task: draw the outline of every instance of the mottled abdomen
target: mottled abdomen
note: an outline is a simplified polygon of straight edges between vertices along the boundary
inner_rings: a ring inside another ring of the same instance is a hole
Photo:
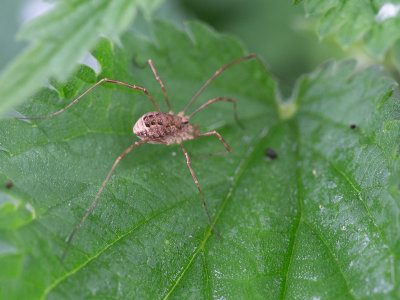
[[[176,115],[168,114],[160,112],[150,112],[145,114],[140,118],[138,120],[133,128],[133,133],[141,139],[147,139],[158,140],[163,141],[165,137],[173,137],[179,135],[180,132],[185,124],[182,123],[182,117]]]

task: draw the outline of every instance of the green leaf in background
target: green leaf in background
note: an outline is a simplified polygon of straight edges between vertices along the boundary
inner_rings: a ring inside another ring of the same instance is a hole
[[[213,233],[179,146],[145,145],[138,147],[122,161],[111,178],[91,216],[78,232],[64,264],[59,261],[66,244],[65,240],[91,203],[115,158],[135,140],[131,131],[136,119],[154,108],[144,95],[126,88],[106,85],[97,88],[69,110],[53,118],[35,121],[1,120],[0,182],[13,181],[13,188],[0,187],[0,215],[7,217],[8,223],[0,222],[0,297],[10,299],[106,299],[210,298],[269,299],[289,298],[310,299],[395,299],[399,293],[399,249],[400,243],[397,147],[399,143],[398,101],[390,97],[393,81],[380,77],[377,67],[354,73],[354,62],[329,63],[298,81],[291,110],[282,108],[277,98],[276,82],[257,61],[246,61],[227,70],[206,89],[194,107],[217,95],[237,99],[240,118],[246,127],[243,131],[233,122],[232,107],[226,103],[218,103],[199,113],[192,121],[199,122],[201,131],[217,129],[233,149],[232,154],[191,161],[222,239],[218,241]],[[98,78],[106,77],[145,86],[166,112],[161,90],[150,69],[141,67],[147,58],[151,58],[164,82],[175,113],[180,111],[208,78],[221,66],[247,53],[235,39],[220,35],[197,23],[189,23],[188,34],[179,31],[167,23],[157,23],[154,27],[154,42],[130,33],[122,37],[123,49],[103,39],[93,53],[104,70]],[[45,115],[61,108],[92,84],[93,73],[83,68],[60,93],[71,98],[60,100],[56,90],[42,89],[31,103],[17,110],[27,116]],[[200,155],[223,150],[217,139],[210,137],[184,143],[191,154]],[[275,150],[279,157],[270,160],[265,154],[266,147]]]
[[[4,112],[12,106],[27,100],[49,77],[67,78],[74,69],[78,60],[97,43],[99,34],[115,39],[128,27],[135,15],[138,8],[142,7],[146,11],[153,9],[161,0],[154,0],[149,1],[139,0],[134,1],[128,0],[101,0],[95,1],[82,0],[78,1],[59,1],[51,11],[27,24],[19,34],[20,38],[34,42],[29,48],[15,59],[2,73],[0,80],[0,111]]]
[[[321,17],[318,28],[318,34],[323,37],[332,34],[334,34],[338,42],[344,46],[349,46],[359,41],[363,41],[363,45],[367,53],[373,57],[382,60],[388,51],[400,37],[400,19],[398,14],[400,10],[400,0],[388,1],[350,1],[332,0],[328,1],[310,0],[303,0],[307,14],[320,16]],[[295,5],[301,1],[294,1]]]

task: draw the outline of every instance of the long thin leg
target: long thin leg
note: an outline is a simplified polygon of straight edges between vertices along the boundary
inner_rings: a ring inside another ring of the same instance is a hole
[[[171,106],[168,99],[165,87],[163,82],[159,75],[158,75],[156,70],[153,64],[151,59],[148,59],[148,63],[150,66],[152,70],[155,77],[159,83],[161,87],[163,93],[168,106],[169,112],[170,114],[172,111]]]
[[[218,239],[220,239],[220,236],[215,227],[211,217],[208,210],[206,203],[199,185],[198,180],[191,166],[191,163],[190,158],[187,152],[181,143],[180,146],[185,155],[187,164],[194,181],[197,187],[203,202],[203,205],[205,209],[207,215],[209,219],[211,225]]]
[[[231,98],[221,97],[217,97],[208,101],[192,112],[188,117],[190,118],[198,112],[205,108],[206,107],[218,101],[225,101],[233,103],[234,111],[234,117],[239,126],[243,128],[243,126],[239,120],[238,118],[237,111],[236,102],[235,100]]]
[[[74,104],[79,101],[82,97],[88,93],[93,89],[102,83],[105,82],[113,83],[125,86],[134,89],[142,91],[151,101],[157,109],[159,111],[161,111],[159,107],[152,97],[150,95],[146,89],[142,87],[134,85],[131,85],[120,81],[104,78],[102,79],[92,86],[77,98],[74,100],[64,108],[51,114],[45,116],[37,117],[14,117],[12,118],[18,119],[33,120],[38,119],[42,119],[52,117],[59,114],[63,112],[69,108]]]
[[[129,153],[132,149],[144,143],[148,143],[148,140],[141,140],[139,141],[138,141],[133,144],[128,148],[117,158],[112,167],[108,173],[105,179],[94,200],[91,204],[89,208],[84,216],[78,225],[77,225],[68,238],[67,243],[67,245],[62,256],[61,260],[63,261],[65,258],[69,249],[72,240],[75,234],[78,230],[84,223],[92,211],[97,202],[98,199],[108,181],[117,165],[123,157]]]
[[[245,56],[235,60],[217,70],[211,78],[201,87],[188,104],[183,111],[183,113],[185,113],[191,105],[203,91],[215,78],[225,70],[231,66],[232,66],[244,60],[250,59],[253,58],[257,58],[257,55],[255,54],[250,54],[252,55]]]
[[[228,151],[219,152],[208,154],[198,157],[196,158],[205,158],[218,155],[222,155],[227,154],[232,152],[231,148],[229,146],[222,137],[217,131],[213,131],[209,132],[203,133],[197,135],[197,137],[208,136],[212,135],[216,135],[217,137],[221,142],[227,150]]]

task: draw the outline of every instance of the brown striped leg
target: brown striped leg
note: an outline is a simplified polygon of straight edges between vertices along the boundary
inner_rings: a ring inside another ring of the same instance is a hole
[[[69,236],[67,241],[67,245],[62,256],[61,260],[63,261],[65,258],[69,249],[72,240],[75,234],[78,230],[84,223],[92,211],[97,202],[98,199],[103,190],[110,178],[114,170],[123,157],[129,153],[132,149],[144,143],[148,143],[148,140],[141,140],[139,141],[138,141],[133,144],[122,153],[115,161],[112,167],[108,173],[94,200],[91,204],[89,208],[84,216],[80,222],[75,228]]]
[[[165,87],[163,82],[159,75],[158,75],[156,70],[153,64],[151,59],[148,59],[148,63],[150,66],[152,70],[155,77],[159,83],[161,87],[163,93],[168,106],[169,112],[170,114],[172,111],[171,106],[168,99]]]
[[[187,164],[194,181],[197,187],[203,202],[203,205],[205,209],[207,215],[209,219],[209,221],[218,239],[220,239],[220,236],[215,227],[211,217],[208,210],[206,203],[199,185],[198,180],[191,166],[191,163],[190,158],[187,152],[181,143],[180,146],[185,155]]]
[[[192,112],[188,117],[190,118],[195,114],[206,107],[218,101],[224,101],[233,103],[234,109],[234,116],[235,120],[241,128],[245,128],[244,127],[241,123],[238,118],[236,105],[236,101],[235,100],[231,98],[221,97],[217,97],[208,101]]]
[[[255,54],[250,54],[250,55],[239,58],[231,62],[217,70],[211,78],[201,87],[188,104],[183,111],[183,113],[185,113],[191,105],[198,97],[209,84],[219,75],[228,68],[242,61],[249,59],[256,58],[261,64],[261,61],[257,55]]]
[[[229,146],[223,139],[221,135],[216,131],[212,131],[210,132],[202,133],[198,134],[196,138],[199,137],[205,136],[216,135],[217,137],[221,142],[227,150],[227,151],[213,153],[200,156],[195,157],[198,159],[201,159],[213,156],[228,154],[232,152],[231,148]]]
[[[43,119],[55,116],[63,112],[79,101],[80,99],[92,90],[99,85],[104,82],[107,82],[121,85],[134,89],[142,91],[151,101],[157,109],[159,111],[161,111],[159,107],[155,101],[150,95],[146,89],[142,87],[125,83],[120,81],[104,78],[103,78],[95,84],[91,86],[91,87],[65,107],[62,109],[51,114],[45,116],[37,117],[12,117],[15,119],[33,120],[38,119]]]

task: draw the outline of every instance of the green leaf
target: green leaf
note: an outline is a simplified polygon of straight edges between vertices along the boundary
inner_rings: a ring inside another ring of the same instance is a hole
[[[400,69],[400,40],[396,42],[393,47],[393,58],[395,65],[397,69]]]
[[[318,29],[318,34],[322,37],[333,34],[338,42],[343,46],[348,46],[362,40],[364,47],[368,54],[375,58],[382,60],[387,52],[400,37],[400,32],[398,29],[400,26],[400,19],[398,15],[400,4],[399,0],[389,2],[377,1],[351,1],[331,0],[327,1],[311,0],[304,0],[304,4],[307,14],[316,15],[320,18]]]
[[[12,62],[2,73],[0,80],[0,111],[4,112],[12,106],[27,100],[50,77],[67,78],[75,68],[78,60],[82,58],[87,51],[92,49],[99,39],[100,34],[116,39],[128,27],[135,15],[138,8],[142,7],[146,11],[153,9],[161,0],[154,0],[150,1],[140,0],[133,1],[129,0],[99,0],[95,1],[81,0],[79,1],[58,1],[56,5],[51,11],[27,24],[21,31],[19,35],[20,38],[32,41],[32,45]]]
[[[217,129],[233,149],[232,154],[191,161],[211,213],[222,237],[220,241],[214,235],[202,206],[201,200],[179,146],[144,145],[135,149],[121,161],[103,192],[93,212],[74,238],[70,251],[64,263],[60,262],[66,239],[88,208],[116,157],[135,141],[130,128],[143,113],[154,110],[150,101],[139,92],[110,84],[99,86],[70,109],[53,118],[28,122],[17,120],[1,120],[0,180],[14,182],[12,189],[0,188],[16,204],[14,210],[0,211],[14,219],[18,217],[17,208],[28,209],[32,217],[0,229],[0,297],[10,299],[118,298],[122,299],[193,298],[254,298],[395,299],[399,290],[400,250],[398,177],[399,111],[398,101],[390,97],[393,81],[380,77],[378,67],[354,73],[354,62],[330,63],[301,78],[294,93],[294,102],[284,106],[276,98],[277,92],[275,80],[257,61],[245,61],[226,70],[203,93],[192,109],[217,95],[237,99],[239,116],[245,127],[244,131],[234,122],[230,103],[216,103],[194,117],[202,132]],[[93,53],[105,71],[98,78],[107,77],[146,87],[165,112],[167,108],[160,87],[149,67],[141,67],[147,58],[151,58],[166,87],[174,112],[181,111],[196,92],[219,67],[247,53],[235,39],[217,34],[199,23],[189,23],[187,35],[166,23],[157,23],[154,28],[154,42],[130,33],[122,37],[123,49],[103,39]],[[32,102],[19,108],[19,113],[28,116],[44,115],[62,108],[74,98],[60,98],[55,90],[42,89]],[[213,136],[183,143],[192,156],[224,150],[221,143]],[[80,72],[79,79],[73,77],[65,95],[78,95],[90,86]],[[278,158],[270,159],[265,155],[266,147],[275,150]]]

